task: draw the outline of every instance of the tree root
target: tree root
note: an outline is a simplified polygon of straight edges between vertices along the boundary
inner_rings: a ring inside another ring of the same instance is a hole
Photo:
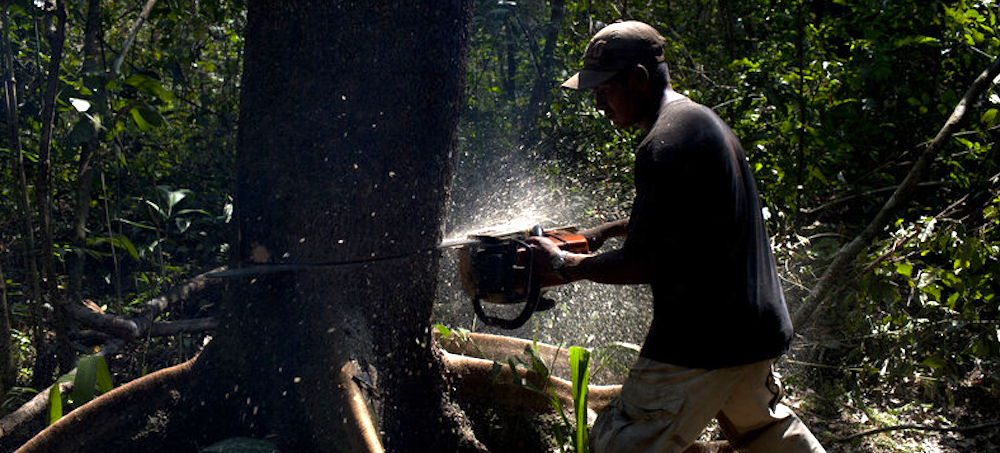
[[[155,429],[156,415],[167,411],[186,416],[182,395],[204,391],[207,383],[211,392],[215,391],[211,384],[197,377],[205,372],[197,357],[182,364],[161,370],[126,384],[82,406],[42,431],[18,449],[16,453],[54,453],[88,451],[135,451],[135,438],[150,429]],[[543,415],[552,412],[550,398],[514,383],[514,374],[539,388],[547,385],[565,408],[572,407],[571,383],[554,375],[545,378],[527,369],[503,367],[495,380],[492,360],[441,351],[444,370],[454,386],[450,388],[465,400],[485,401],[489,404],[517,408],[512,412],[529,421],[533,414]],[[352,451],[366,453],[380,453],[384,451],[368,405],[358,383],[360,374],[357,363],[349,360],[343,364],[333,379],[340,396],[348,435],[346,442]],[[449,344],[453,351],[469,346],[481,354],[488,348],[490,355],[502,356],[514,352],[523,352],[526,340],[505,337],[471,334],[476,346]],[[590,386],[588,402],[588,419],[592,422],[598,413],[621,390],[619,385]],[[538,344],[539,354],[557,370],[559,361],[568,359],[568,352],[546,345]],[[725,442],[698,442],[684,453],[719,453],[733,451]],[[458,434],[465,439],[469,451],[488,451],[471,431]],[[218,435],[212,427],[198,426],[202,431]],[[466,417],[457,407],[452,417]],[[43,413],[46,401],[37,402]],[[442,401],[449,401],[449,395],[443,395]]]

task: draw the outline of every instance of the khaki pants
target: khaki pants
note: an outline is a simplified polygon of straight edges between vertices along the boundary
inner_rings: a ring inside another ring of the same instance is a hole
[[[781,385],[773,371],[773,360],[767,360],[747,365],[710,370],[688,368],[666,364],[640,357],[618,396],[600,413],[591,433],[591,452],[596,453],[678,453],[693,443],[713,417],[717,418],[729,443],[740,452],[781,453],[826,453],[808,429],[789,408],[779,403],[782,396]]]

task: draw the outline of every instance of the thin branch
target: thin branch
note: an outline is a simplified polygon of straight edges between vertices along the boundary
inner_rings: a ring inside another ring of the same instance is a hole
[[[889,257],[895,254],[898,249],[909,242],[920,233],[918,231],[914,231],[901,240],[899,240],[887,251],[867,265],[855,278],[856,278],[870,271],[880,263]],[[967,200],[970,195],[968,194],[950,205],[934,217],[935,220],[940,220],[951,213]]]
[[[857,194],[844,196],[837,198],[819,206],[812,208],[801,208],[800,212],[807,214],[812,214],[826,209],[834,205],[841,203],[860,197],[865,197],[879,193],[898,190],[899,185],[873,189]],[[921,188],[942,186],[950,183],[947,181],[933,181],[920,183],[916,186]]]
[[[123,62],[139,31],[158,0],[148,0],[143,9],[140,13],[135,22],[130,30],[128,37],[123,45],[122,49],[112,66],[111,73],[112,80],[117,75]]]
[[[932,426],[911,424],[891,426],[873,429],[865,431],[841,438],[836,439],[832,442],[839,443],[847,442],[857,438],[889,431],[902,430],[912,430],[942,432],[966,432],[990,428],[1000,426],[1000,421],[993,421],[988,423],[959,427],[938,427]]]

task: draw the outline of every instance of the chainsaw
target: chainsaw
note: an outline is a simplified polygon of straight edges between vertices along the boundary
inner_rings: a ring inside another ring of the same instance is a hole
[[[537,311],[543,311],[554,306],[554,302],[542,296],[542,289],[566,283],[557,275],[540,275],[533,270],[533,248],[525,241],[530,237],[545,236],[553,239],[560,249],[573,253],[589,253],[589,246],[586,237],[575,233],[575,228],[544,230],[538,225],[528,231],[518,231],[488,232],[469,235],[466,239],[446,241],[440,246],[444,248],[453,247],[457,249],[459,272],[463,289],[472,300],[474,311],[486,324],[506,329],[515,329],[523,325]],[[484,309],[483,302],[506,305],[524,303],[519,313],[514,319],[488,315]]]

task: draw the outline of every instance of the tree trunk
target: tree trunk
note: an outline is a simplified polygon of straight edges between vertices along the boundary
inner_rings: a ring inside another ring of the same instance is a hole
[[[565,0],[550,0],[550,17],[544,33],[545,43],[539,62],[540,75],[536,80],[531,91],[530,98],[520,122],[521,126],[520,138],[522,143],[532,148],[539,138],[539,131],[535,123],[540,113],[549,103],[552,91],[558,83],[552,78],[552,71],[555,61],[554,53],[565,14]]]
[[[51,214],[52,208],[50,183],[51,179],[51,164],[52,136],[57,114],[55,106],[59,83],[65,38],[66,10],[64,0],[56,0],[52,11],[48,12],[53,22],[53,30],[46,34],[51,48],[47,77],[44,87],[40,122],[42,126],[40,131],[38,164],[35,187],[40,224],[41,240],[37,251],[41,265],[40,271],[44,282],[46,297],[54,308],[54,329],[56,344],[55,359],[64,371],[72,368],[73,354],[68,341],[67,318],[62,307],[63,299],[60,295],[53,257],[54,239]],[[36,386],[48,384],[52,373],[54,364],[45,351],[38,350],[33,382]]]
[[[16,370],[12,352],[10,337],[10,324],[6,284],[2,268],[0,268],[0,393],[5,394],[16,384]],[[0,253],[3,253],[3,248],[0,244]]]
[[[240,281],[222,310],[219,332],[198,359],[196,385],[212,391],[187,396],[198,403],[190,418],[200,425],[227,424],[248,434],[273,439],[282,451],[346,451],[343,395],[331,382],[349,362],[356,361],[378,388],[382,413],[379,423],[388,451],[454,451],[476,447],[455,436],[441,436],[459,429],[443,400],[442,362],[431,346],[430,322],[442,221],[450,183],[456,124],[460,112],[471,5],[465,1],[377,2],[291,2],[260,0],[249,4],[238,149],[238,210],[242,266],[298,263],[313,265],[301,271],[264,273]]]
[[[94,167],[93,162],[100,147],[100,131],[96,131],[81,147],[77,171],[76,198],[74,213],[73,240],[74,252],[71,256],[70,281],[70,294],[74,303],[83,298],[83,279],[86,255],[83,250],[86,246],[88,217],[93,183]],[[107,100],[104,77],[98,74],[104,71],[104,60],[100,45],[103,39],[102,16],[102,0],[89,0],[85,26],[83,50],[84,56],[83,69],[85,86],[93,93],[91,98],[92,116],[104,122]]]

